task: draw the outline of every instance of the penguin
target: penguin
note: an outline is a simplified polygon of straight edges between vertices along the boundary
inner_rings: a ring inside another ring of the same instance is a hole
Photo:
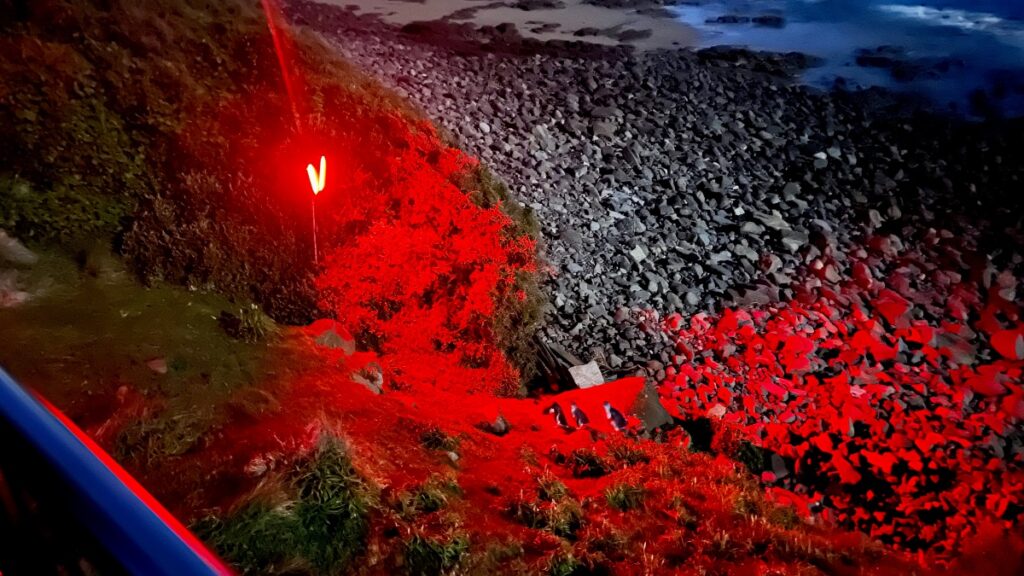
[[[569,428],[564,414],[559,404],[554,402],[550,407],[545,410],[543,414],[553,414],[556,425],[564,429],[568,429]]]
[[[589,424],[589,420],[585,413],[577,406],[575,402],[571,402],[570,411],[576,423],[577,427],[581,428],[585,427]]]
[[[611,406],[609,402],[604,402],[604,407],[606,415],[613,428],[617,431],[622,432],[626,430],[628,424],[624,416],[618,410]]]

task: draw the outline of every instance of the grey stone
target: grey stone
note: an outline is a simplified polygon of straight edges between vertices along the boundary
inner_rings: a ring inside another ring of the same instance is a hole
[[[790,225],[785,220],[776,210],[771,213],[757,212],[754,213],[755,217],[766,227],[776,230],[786,230],[790,229]]]
[[[354,340],[343,338],[334,328],[329,328],[319,335],[315,340],[316,345],[323,347],[341,350],[345,355],[352,355],[356,350],[356,348]]]
[[[619,115],[620,113],[619,109],[611,106],[599,106],[592,109],[591,116],[595,118],[609,118],[614,117]]]
[[[745,258],[752,262],[756,262],[759,258],[758,253],[747,246],[742,244],[736,244],[732,249],[736,254]]]
[[[616,125],[610,122],[599,121],[591,123],[592,130],[595,136],[598,136],[610,139],[615,138],[616,132]]]
[[[635,403],[636,407],[636,415],[642,421],[647,432],[651,432],[658,428],[672,425],[673,421],[672,417],[662,405],[656,389],[650,384],[644,386]]]
[[[647,257],[647,252],[640,246],[635,246],[629,253],[630,255],[638,264],[643,262]]]
[[[354,382],[362,385],[375,394],[383,394],[384,381],[383,372],[380,366],[376,362],[371,362],[366,367],[359,371],[351,374],[350,378]]]
[[[764,231],[764,227],[756,223],[752,222],[745,222],[741,227],[741,232],[753,236],[757,236],[761,235]]]
[[[796,252],[808,242],[808,235],[803,232],[792,230],[787,230],[783,232],[782,243],[790,252]]]
[[[684,308],[683,302],[676,293],[671,292],[666,295],[666,300],[670,307],[676,310],[680,310]]]
[[[619,307],[616,311],[613,318],[616,323],[622,323],[630,318],[630,309],[623,307]]]
[[[796,197],[800,194],[801,190],[801,185],[797,182],[788,182],[784,187],[782,193],[783,197],[788,200]]]

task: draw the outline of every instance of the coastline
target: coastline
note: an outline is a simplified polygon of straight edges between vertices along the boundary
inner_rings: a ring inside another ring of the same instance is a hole
[[[804,2],[796,0],[763,0],[744,3],[725,0],[704,0],[677,6],[678,18],[701,31],[700,46],[741,45],[757,50],[782,51],[797,50],[820,57],[822,64],[801,74],[801,82],[823,89],[877,87],[926,96],[934,110],[969,117],[1024,116],[1024,23],[1014,17],[1012,6],[971,6],[966,2],[927,0],[913,6],[886,3],[882,0],[858,0],[847,3]]]
[[[357,14],[379,17],[383,21],[400,27],[413,22],[438,21],[461,22],[479,26],[514,25],[523,37],[541,41],[585,42],[607,46],[626,45],[642,50],[667,49],[697,46],[697,31],[676,19],[674,13],[668,12],[656,1],[629,2],[635,8],[613,8],[586,3],[582,0],[444,0],[326,0],[324,3],[342,7],[357,7]]]
[[[796,4],[774,9],[756,4],[732,4],[708,0],[420,0],[323,0],[324,4],[336,5],[399,27],[429,22],[431,26],[456,25],[478,28],[512,29],[522,38],[537,42],[574,43],[645,51],[689,49],[733,50],[782,55],[802,54],[805,61],[795,79],[818,90],[872,90],[880,88],[925,102],[932,111],[975,119],[1000,116],[1020,116],[1024,110],[1024,82],[1018,79],[1024,70],[1012,64],[1012,53],[991,52],[998,49],[997,32],[1005,32],[985,20],[986,31],[980,37],[968,37],[965,31],[982,25],[959,21],[973,14],[935,10],[921,14],[865,8],[863,16],[852,16],[847,9],[838,9],[835,20],[828,20],[831,8],[815,4]],[[938,21],[930,28],[926,16]]]

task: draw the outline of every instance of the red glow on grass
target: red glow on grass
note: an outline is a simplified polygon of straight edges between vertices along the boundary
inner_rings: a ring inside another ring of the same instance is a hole
[[[295,121],[299,122],[300,114],[296,91],[293,81],[290,64],[292,52],[288,37],[282,31],[283,16],[280,7],[275,0],[260,0],[266,18],[268,29],[272,37],[274,48],[278,61],[283,84],[285,88]]]
[[[213,570],[220,574],[229,575],[234,573],[194,535],[127,471],[93,440],[91,436],[85,433],[60,410],[41,395],[34,394],[35,399],[47,409],[59,422],[69,432],[139,500],[171,530],[177,538],[183,542]]]
[[[335,314],[340,323],[372,345],[381,358],[388,379],[396,388],[417,389],[427,385],[465,392],[492,392],[502,387],[511,391],[518,387],[516,372],[496,345],[493,326],[495,301],[517,301],[519,296],[515,275],[535,269],[533,240],[516,234],[511,220],[496,207],[481,208],[453,183],[474,167],[475,160],[441,144],[430,125],[423,124],[406,138],[409,148],[404,154],[386,158],[387,181],[372,193],[345,194],[320,224],[335,231],[345,231],[337,248],[327,251],[324,269],[316,281],[325,308]]]

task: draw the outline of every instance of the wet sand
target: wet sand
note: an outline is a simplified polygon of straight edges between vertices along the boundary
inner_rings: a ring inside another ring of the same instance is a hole
[[[521,9],[513,6],[514,1],[488,0],[424,0],[420,2],[400,0],[321,0],[325,3],[358,7],[357,13],[378,15],[386,22],[397,24],[445,19],[491,26],[507,23],[513,24],[524,37],[546,40],[583,41],[607,45],[625,44],[643,50],[676,48],[694,46],[697,41],[696,30],[670,16],[667,8],[662,14],[628,9],[614,9],[585,4],[580,0],[564,0],[565,8]]]

